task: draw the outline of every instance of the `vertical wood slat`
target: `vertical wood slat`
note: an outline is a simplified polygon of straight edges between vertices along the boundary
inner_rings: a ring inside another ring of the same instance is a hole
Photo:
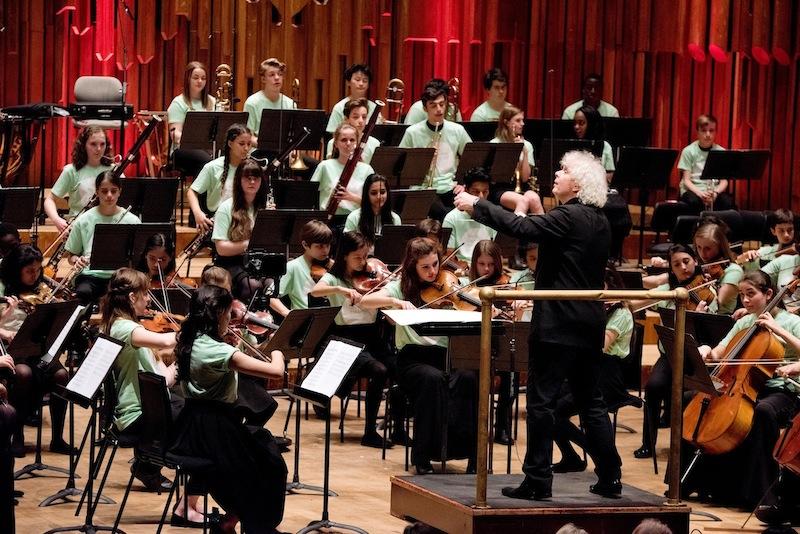
[[[151,62],[155,55],[155,51],[157,44],[161,41],[157,37],[157,29],[155,24],[137,24],[136,29],[136,58],[140,64],[146,64]],[[155,0],[136,0],[136,12],[139,17],[149,17],[154,16],[156,9],[156,4]]]

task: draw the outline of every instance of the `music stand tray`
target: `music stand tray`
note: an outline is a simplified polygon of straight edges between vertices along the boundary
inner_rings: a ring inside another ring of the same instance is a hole
[[[138,216],[143,223],[156,223],[169,222],[173,217],[176,197],[180,180],[176,178],[128,177],[122,179],[123,188],[118,201],[119,206],[132,206],[131,211]]]
[[[694,390],[700,392],[706,393],[713,396],[719,396],[703,359],[698,350],[698,346],[694,338],[689,334],[685,333],[684,356],[684,391]],[[659,339],[665,348],[667,356],[672,354],[675,338],[675,330],[661,325],[654,325]]]
[[[376,124],[371,134],[374,137],[380,141],[382,146],[395,147],[399,145],[409,125],[403,124]]]
[[[0,189],[0,221],[12,224],[19,229],[28,229],[33,226],[38,206],[39,192],[39,187],[12,187]]]
[[[324,111],[320,110],[298,109],[263,109],[258,136],[258,150],[279,154],[294,141],[301,139],[306,133],[306,128],[309,132],[305,140],[296,147],[299,150],[319,150],[327,122]]]
[[[272,183],[275,203],[278,208],[317,210],[319,206],[319,182],[284,180],[274,180]]]
[[[161,223],[145,223],[141,224],[96,224],[90,259],[90,268],[94,270],[115,270],[122,267],[130,267],[136,263],[143,253],[146,241],[154,234],[162,233],[172,238],[174,237],[174,225]]]
[[[387,265],[394,266],[400,265],[404,255],[407,242],[411,239],[417,236],[417,230],[415,225],[407,224],[399,225],[384,225],[382,228],[382,235],[375,241],[375,247],[374,256],[384,261]]]
[[[370,163],[376,173],[385,176],[390,179],[392,188],[406,188],[419,186],[429,170],[435,152],[434,148],[405,148],[380,146],[376,149]]]
[[[309,358],[315,355],[320,344],[326,335],[341,308],[337,306],[299,310],[299,309],[291,310],[281,323],[280,327],[271,338],[261,345],[259,349],[262,353],[267,354],[274,350],[282,350],[286,359]]]
[[[739,180],[750,179],[759,179],[763,174],[771,154],[770,150],[710,150],[700,179],[704,180],[717,179]]]
[[[392,210],[399,214],[402,220],[408,223],[415,224],[427,218],[431,207],[436,200],[436,193],[434,189],[401,189],[393,191],[392,200],[393,205]]]
[[[76,299],[64,302],[56,302],[37,305],[33,313],[27,316],[9,346],[8,351],[17,362],[23,362],[34,357],[45,357],[52,353],[52,357],[56,357],[61,351],[64,342],[68,336],[69,332],[65,333],[63,339],[59,339],[59,335],[79,308],[79,303]]]
[[[483,121],[477,122],[467,121],[458,123],[464,128],[472,140],[476,142],[487,142],[492,140],[495,136],[498,125],[498,121]]]
[[[181,139],[181,148],[203,150],[215,157],[215,150],[225,146],[226,132],[230,126],[237,123],[246,125],[249,113],[229,111],[225,112],[215,111],[197,111],[191,110],[187,112]]]
[[[521,143],[473,143],[467,143],[463,153],[460,157],[455,179],[460,183],[463,183],[464,176],[470,170],[476,167],[482,167],[489,173],[491,183],[508,183],[516,169],[523,146]]]

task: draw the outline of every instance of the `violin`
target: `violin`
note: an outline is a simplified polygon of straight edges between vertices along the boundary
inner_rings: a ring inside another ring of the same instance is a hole
[[[697,274],[682,284],[689,292],[689,301],[687,301],[687,309],[692,311],[696,310],[701,301],[709,304],[717,297],[716,293],[706,276],[702,274]]]
[[[310,270],[312,279],[317,283],[332,267],[334,262],[331,258],[327,258],[324,260],[320,260],[312,259]]]
[[[700,265],[702,271],[708,275],[711,279],[715,280],[719,280],[723,275],[727,264],[731,263],[731,260],[727,259],[717,261],[704,263]]]
[[[475,311],[481,307],[481,303],[475,291],[471,294],[468,289],[462,289],[458,276],[451,271],[444,269],[440,269],[436,279],[420,292],[420,296],[426,307],[430,307],[440,309],[457,309],[463,311]]]
[[[364,294],[372,291],[392,274],[384,262],[375,257],[368,258],[364,269],[353,274],[351,280],[353,286],[359,293]]]
[[[269,330],[275,331],[279,328],[273,321],[271,314],[265,311],[249,311],[243,302],[235,300],[232,307],[231,322],[231,326],[235,327],[240,326],[244,326],[252,335],[263,335]]]
[[[180,330],[180,323],[186,318],[181,315],[162,312],[152,312],[152,314],[141,318],[139,322],[143,327],[149,331],[158,333],[179,332]]]

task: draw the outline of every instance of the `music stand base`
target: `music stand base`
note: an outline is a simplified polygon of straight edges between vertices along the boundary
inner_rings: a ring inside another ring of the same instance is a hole
[[[797,531],[788,525],[781,525],[777,526],[773,525],[768,527],[761,534],[797,534]]]
[[[709,512],[693,510],[689,514],[702,517],[707,518],[715,522],[719,522],[723,521],[717,516]]]
[[[294,481],[286,484],[286,489],[287,493],[298,494],[302,491],[314,492],[319,493],[325,495],[325,490],[323,487],[305,484],[298,481]],[[328,490],[328,495],[332,497],[338,497],[337,493],[331,490]]]
[[[69,476],[70,473],[68,469],[50,466],[36,461],[35,463],[29,464],[20,469],[14,473],[14,480],[17,480],[26,475],[30,475],[30,478],[40,475],[33,475],[37,471],[51,470]]]
[[[335,531],[348,531],[360,534],[368,534],[368,532],[355,526],[343,524],[324,519],[322,520],[313,522],[303,529],[299,530],[297,534],[304,534],[317,531],[321,529],[335,529]]]
[[[64,527],[60,527],[46,531],[44,534],[53,534],[63,532],[80,532],[88,534],[95,534],[102,531],[109,532],[113,532],[117,534],[125,534],[125,532],[119,528],[115,529],[111,526],[97,525],[86,524],[82,525]]]
[[[80,490],[74,487],[68,487],[70,488],[65,488],[41,501],[38,507],[45,507],[57,504],[64,504],[73,501],[70,501],[69,497],[79,496],[83,494],[83,490]],[[115,501],[103,495],[99,495],[98,504],[116,504]]]

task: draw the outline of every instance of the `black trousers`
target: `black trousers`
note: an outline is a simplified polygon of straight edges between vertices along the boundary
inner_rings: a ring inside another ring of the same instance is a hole
[[[539,341],[530,343],[528,380],[527,385],[527,434],[528,446],[523,466],[523,473],[540,489],[550,488],[552,484],[552,465],[555,411],[563,383],[566,380],[574,400],[577,413],[581,416],[586,434],[586,450],[594,461],[599,479],[609,481],[621,478],[621,462],[614,443],[613,429],[598,384],[602,366],[601,351],[588,355],[586,349]]]
[[[671,392],[672,372],[667,355],[662,354],[652,367],[650,375],[644,389],[644,396],[646,407],[643,420],[642,437],[642,447],[655,449],[658,436],[658,429],[662,404],[665,411],[666,419],[669,419],[671,404]],[[653,429],[652,437],[649,429]]]
[[[713,203],[713,211],[719,211],[736,209],[735,203],[732,195],[726,191],[718,194]],[[702,211],[706,210],[706,205],[702,199],[691,191],[687,191],[681,196],[680,200],[688,204],[694,213],[699,213]]]

